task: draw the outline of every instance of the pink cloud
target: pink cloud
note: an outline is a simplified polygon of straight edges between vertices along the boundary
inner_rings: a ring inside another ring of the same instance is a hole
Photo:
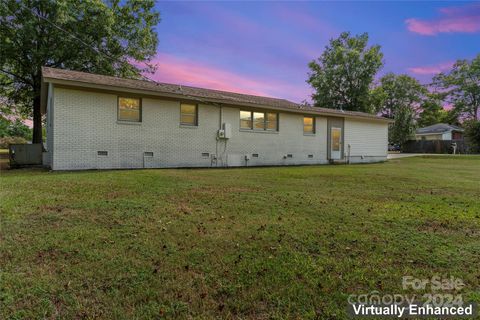
[[[29,119],[25,119],[24,118],[23,123],[29,127],[29,128],[33,128],[33,120]]]
[[[422,75],[432,75],[440,73],[448,70],[453,66],[454,62],[444,62],[446,63],[441,63],[437,65],[413,67],[408,69],[411,72],[415,74]]]
[[[443,15],[439,18],[431,20],[422,20],[411,18],[406,20],[407,28],[410,31],[423,35],[432,36],[441,33],[453,33],[457,32],[464,33],[471,33],[480,32],[480,4],[475,4],[462,7],[454,7],[442,8],[438,11]]]
[[[18,119],[22,121],[23,123],[24,124],[30,128],[33,128],[33,120],[31,119],[25,119],[20,117],[16,115],[5,115],[4,117],[9,120],[12,121],[16,121]]]
[[[155,74],[147,76],[153,80],[161,82],[180,84],[218,90],[248,94],[274,97],[281,98],[292,99],[297,102],[307,99],[310,95],[307,88],[303,83],[296,86],[292,84],[270,79],[266,79],[254,78],[242,75],[210,65],[185,59],[178,58],[168,54],[159,54],[151,63],[157,66],[157,70]]]
[[[453,109],[454,105],[450,103],[445,103],[443,106],[443,107],[445,110],[449,110]]]

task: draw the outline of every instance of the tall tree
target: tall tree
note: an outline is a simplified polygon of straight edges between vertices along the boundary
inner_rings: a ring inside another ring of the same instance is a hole
[[[463,125],[462,124],[460,120],[460,114],[459,114],[457,109],[456,108],[452,108],[448,110],[445,110],[444,116],[442,118],[441,122],[453,125],[459,126]]]
[[[471,152],[476,153],[480,153],[480,121],[472,120],[468,120],[464,122],[465,131],[465,135],[468,142],[471,148]]]
[[[420,107],[421,111],[417,120],[418,127],[424,127],[432,125],[438,123],[447,122],[448,124],[447,117],[447,111],[442,107],[442,102],[437,95],[428,94],[426,98],[422,102]]]
[[[388,73],[380,79],[379,84],[373,91],[372,94],[376,99],[377,104],[376,109],[384,116],[395,120],[389,129],[389,142],[395,144],[402,144],[406,141],[412,138],[415,130],[415,120],[418,110],[420,104],[427,91],[417,80],[407,75],[396,75],[392,73]]]
[[[455,63],[450,71],[445,73],[441,73],[434,78],[434,83],[445,95],[446,101],[451,103],[461,117],[467,120],[469,119],[480,120],[480,54],[471,60],[459,60]]]
[[[319,107],[368,112],[373,112],[369,102],[369,92],[375,76],[379,70],[383,65],[383,54],[381,53],[379,45],[368,46],[368,40],[369,38],[367,33],[355,36],[351,36],[349,32],[344,32],[336,39],[332,39],[319,58],[309,63],[310,72],[307,81],[313,88],[315,92],[312,96],[315,106]]]
[[[33,117],[33,143],[42,142],[42,121],[40,107],[41,67],[46,66],[128,77],[138,77],[142,72],[154,70],[148,63],[155,54],[158,40],[155,27],[159,21],[159,14],[154,7],[154,0],[94,0],[88,1],[66,0],[57,1],[45,0],[1,0],[0,11],[0,81],[0,96],[4,96],[24,114]],[[141,68],[134,62],[145,62]]]

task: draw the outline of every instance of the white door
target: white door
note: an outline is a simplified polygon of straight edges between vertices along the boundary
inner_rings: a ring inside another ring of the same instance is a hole
[[[342,128],[338,127],[331,127],[331,144],[330,142],[331,150],[331,159],[336,160],[340,160],[341,158],[342,144]]]

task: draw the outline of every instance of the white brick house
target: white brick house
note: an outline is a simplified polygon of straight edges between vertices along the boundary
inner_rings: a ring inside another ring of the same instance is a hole
[[[334,161],[343,161],[352,163],[385,161],[387,156],[387,136],[389,120],[369,114],[318,108],[307,108],[286,100],[255,96],[145,81],[126,79],[43,67],[42,108],[47,118],[47,138],[44,162],[54,170],[129,168],[202,167],[322,164]]]

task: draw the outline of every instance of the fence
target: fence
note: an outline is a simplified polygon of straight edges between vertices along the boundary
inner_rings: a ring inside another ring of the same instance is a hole
[[[463,140],[410,140],[403,144],[402,148],[402,152],[407,153],[426,153],[445,154],[449,154],[453,153],[453,148],[452,143],[456,143],[456,154],[468,154],[473,152],[473,149],[469,145],[467,141]]]

